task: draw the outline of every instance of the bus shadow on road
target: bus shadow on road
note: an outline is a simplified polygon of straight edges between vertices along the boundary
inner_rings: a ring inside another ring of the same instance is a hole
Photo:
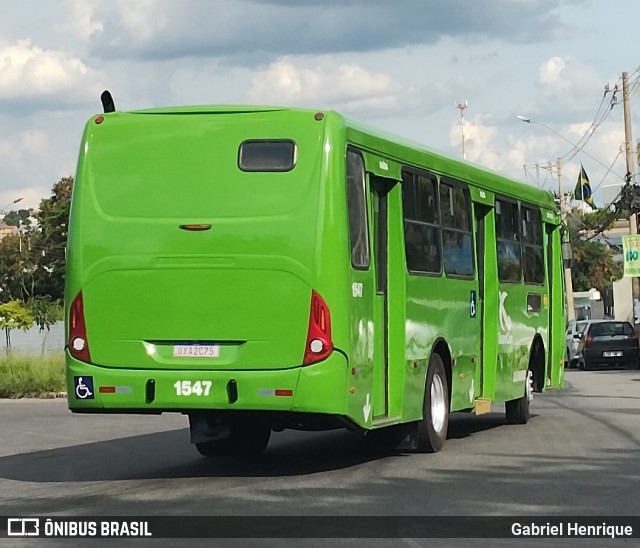
[[[390,448],[371,447],[362,436],[343,430],[324,432],[292,432],[274,433],[265,454],[257,457],[229,457],[207,458],[200,456],[194,447],[190,445],[188,428],[142,435],[7,456],[0,458],[0,478],[30,482],[63,482],[108,481],[210,477],[268,477],[293,476],[345,469],[371,461],[412,456],[408,452]],[[454,414],[451,419],[448,438],[453,439],[463,438],[505,425],[504,415],[494,414],[478,417]]]
[[[450,417],[448,433],[448,439],[460,439],[469,437],[477,433],[505,426],[507,426],[506,418],[504,413],[493,412],[485,415],[477,416],[470,413],[453,413]],[[532,413],[530,418],[534,418],[536,415]]]
[[[345,430],[326,432],[287,432],[274,434],[265,454],[253,457],[202,457],[189,442],[189,429],[169,431],[6,456],[0,458],[0,478],[28,482],[63,482],[108,481],[207,477],[270,477],[302,475],[336,469],[342,469],[393,455],[392,450],[385,453],[366,451],[362,438]]]

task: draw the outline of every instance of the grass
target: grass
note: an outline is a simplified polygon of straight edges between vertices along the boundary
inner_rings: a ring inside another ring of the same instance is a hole
[[[0,358],[0,398],[49,397],[55,397],[61,392],[66,392],[64,364],[64,355],[60,353],[53,356],[38,357],[34,356],[12,355]]]

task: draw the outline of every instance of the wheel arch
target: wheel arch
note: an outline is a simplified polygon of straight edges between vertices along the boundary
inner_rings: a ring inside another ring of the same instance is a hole
[[[546,352],[543,339],[540,334],[536,334],[533,339],[530,350],[529,357],[529,362],[528,369],[532,372],[533,378],[533,388],[535,392],[542,392],[545,386],[546,372]]]
[[[431,354],[437,353],[442,360],[445,369],[449,401],[449,406],[451,405],[452,385],[452,359],[450,350],[448,344],[444,338],[440,337],[434,342]]]

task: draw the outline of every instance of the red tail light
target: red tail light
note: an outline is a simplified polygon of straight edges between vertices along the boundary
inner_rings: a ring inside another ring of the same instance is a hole
[[[325,359],[330,355],[334,348],[331,337],[331,326],[329,310],[325,302],[322,298],[316,291],[312,291],[310,315],[307,339],[305,348],[304,365],[316,363]]]
[[[590,347],[591,343],[592,343],[593,337],[591,334],[587,334],[585,338],[585,345],[586,347]]]
[[[87,337],[84,313],[82,292],[80,291],[70,306],[69,317],[69,333],[68,348],[72,357],[85,362],[90,362],[91,360],[88,341]]]

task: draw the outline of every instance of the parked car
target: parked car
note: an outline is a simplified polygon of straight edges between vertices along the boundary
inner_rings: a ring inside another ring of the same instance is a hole
[[[639,368],[639,348],[638,337],[630,323],[625,321],[605,320],[592,320],[587,323],[582,332],[578,334],[580,341],[577,356],[579,368],[585,370],[595,368]]]
[[[584,320],[578,321],[574,320],[570,320],[567,327],[566,336],[566,367],[578,367],[578,357],[577,355],[580,342],[579,333],[581,333],[589,322],[589,320]]]

